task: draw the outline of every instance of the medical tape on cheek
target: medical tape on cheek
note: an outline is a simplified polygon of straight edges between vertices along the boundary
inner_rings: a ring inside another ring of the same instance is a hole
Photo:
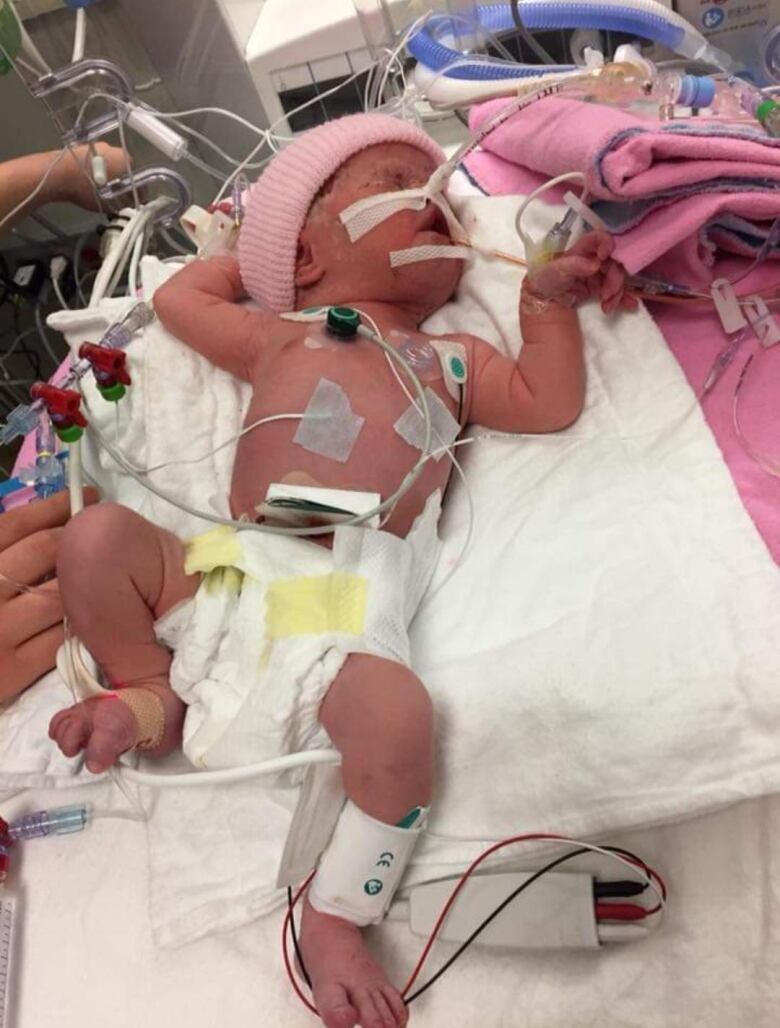
[[[471,257],[472,252],[469,247],[456,245],[435,245],[431,244],[397,251],[391,251],[389,255],[390,264],[393,268],[419,262],[437,259],[452,259],[465,260]]]
[[[415,189],[398,191],[370,196],[356,202],[340,213],[339,217],[347,232],[351,241],[355,242],[385,220],[402,210],[422,211],[428,199],[424,187]]]
[[[398,827],[381,822],[369,816],[348,800],[340,816],[329,844],[323,856],[309,893],[309,902],[318,911],[347,920],[362,927],[382,920],[400,883],[414,848],[424,828],[428,813],[427,808],[416,808],[414,827]]]
[[[351,241],[355,242],[385,220],[402,210],[422,211],[428,202],[432,202],[438,207],[445,219],[451,235],[457,240],[467,240],[467,235],[443,193],[444,186],[453,170],[446,164],[436,169],[424,186],[412,189],[378,194],[364,198],[351,205],[340,213],[339,217],[347,232]]]
[[[324,378],[319,382],[307,406],[300,424],[293,438],[294,443],[313,453],[343,463],[348,460],[365,420],[353,412],[346,393],[338,384]]]

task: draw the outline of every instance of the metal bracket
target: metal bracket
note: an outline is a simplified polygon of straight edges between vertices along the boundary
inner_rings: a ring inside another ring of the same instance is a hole
[[[173,207],[166,208],[158,213],[154,220],[166,225],[175,223],[191,205],[192,197],[190,187],[186,179],[179,172],[163,167],[151,167],[132,175],[127,175],[108,183],[98,191],[101,198],[110,201],[137,190],[143,189],[152,184],[160,184],[173,187],[178,196],[168,198]]]

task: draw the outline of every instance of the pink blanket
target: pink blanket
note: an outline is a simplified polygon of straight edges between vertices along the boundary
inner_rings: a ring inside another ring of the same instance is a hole
[[[490,194],[525,193],[548,178],[574,170],[584,173],[589,194],[598,199],[596,208],[616,238],[616,256],[632,274],[663,260],[667,277],[698,287],[711,279],[718,249],[738,254],[757,249],[771,222],[780,215],[780,140],[770,139],[756,127],[724,126],[695,119],[668,123],[642,119],[620,109],[550,97],[519,113],[487,137],[482,150],[466,160],[466,169],[478,186]],[[507,103],[498,99],[472,109],[470,128],[478,128]],[[738,233],[733,226],[754,226],[753,236]]]

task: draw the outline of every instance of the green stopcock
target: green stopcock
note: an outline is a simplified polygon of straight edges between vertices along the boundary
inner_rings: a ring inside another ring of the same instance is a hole
[[[773,99],[766,99],[759,104],[755,112],[757,120],[762,123],[773,111],[777,110],[779,105]]]
[[[83,428],[77,425],[73,425],[68,427],[61,427],[54,426],[56,433],[60,440],[66,443],[71,443],[80,439],[83,434]]]
[[[22,37],[18,17],[9,0],[0,0],[0,74],[5,74],[12,69],[12,61],[21,51]]]
[[[117,382],[110,386],[98,386],[98,390],[104,399],[111,402],[117,402],[123,398],[126,392],[125,386],[121,383]]]

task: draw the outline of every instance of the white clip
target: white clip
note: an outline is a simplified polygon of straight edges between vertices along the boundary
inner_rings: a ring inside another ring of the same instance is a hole
[[[728,335],[735,333],[746,327],[748,323],[741,309],[735,292],[730,282],[724,278],[720,278],[713,281],[711,287],[711,296],[722,325],[723,331]]]
[[[608,228],[601,218],[588,206],[584,203],[582,199],[570,191],[564,195],[564,203],[577,214],[584,223],[594,230],[607,232]]]
[[[774,316],[768,308],[764,298],[759,295],[754,295],[747,298],[745,305],[745,312],[756,336],[763,347],[768,348],[780,341],[780,329]]]

